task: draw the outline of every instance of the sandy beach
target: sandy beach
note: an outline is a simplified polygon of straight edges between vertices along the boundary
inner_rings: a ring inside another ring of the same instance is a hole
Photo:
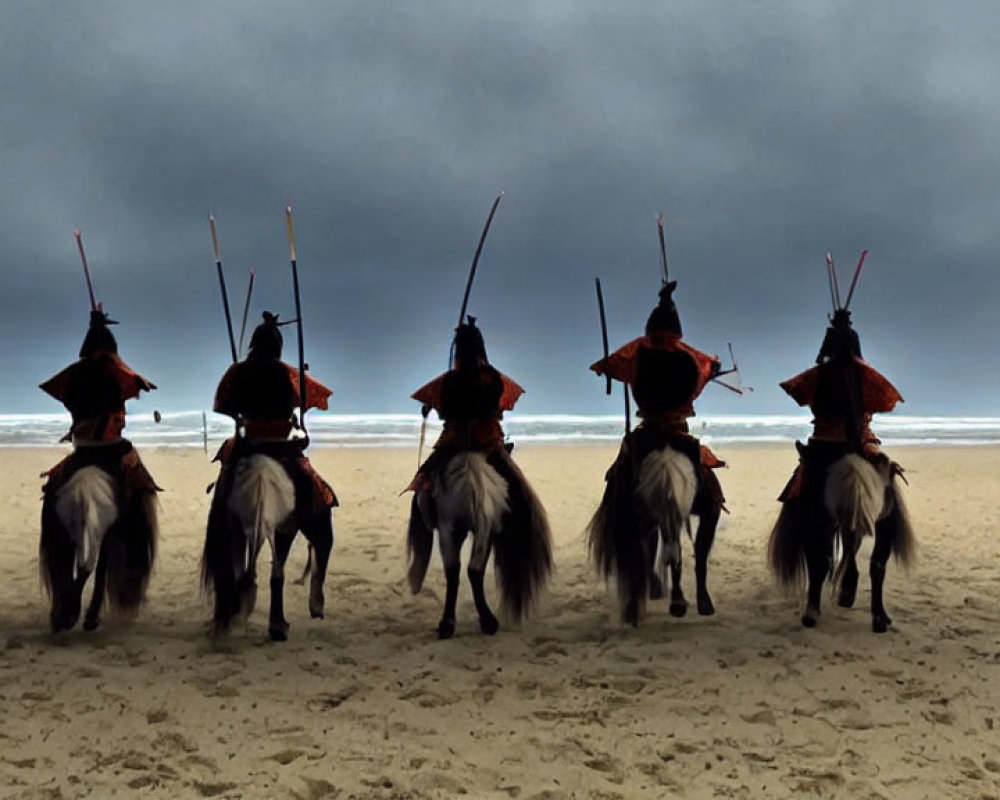
[[[556,572],[541,606],[529,623],[488,638],[479,633],[467,583],[462,585],[456,638],[442,643],[434,637],[445,583],[436,554],[423,593],[411,597],[404,582],[404,533],[410,498],[397,496],[415,468],[415,450],[324,449],[312,453],[314,463],[340,494],[324,621],[308,619],[305,587],[288,584],[285,595],[291,638],[280,645],[266,640],[267,554],[261,557],[261,601],[249,622],[218,643],[205,635],[210,603],[199,593],[198,568],[214,468],[199,450],[150,450],[141,454],[164,491],[161,497],[161,548],[147,606],[132,621],[107,617],[99,631],[50,635],[37,566],[40,473],[61,457],[58,450],[0,449],[2,581],[0,593],[0,796],[21,798],[130,797],[311,798],[603,798],[664,797],[997,798],[1000,794],[1000,456],[998,448],[904,448],[891,452],[907,469],[907,498],[919,544],[918,561],[909,574],[890,564],[885,601],[895,626],[881,637],[871,633],[866,566],[854,610],[839,609],[826,594],[823,618],[815,631],[799,627],[801,600],[776,590],[764,565],[765,543],[779,506],[775,500],[796,459],[792,446],[717,448],[731,466],[720,474],[732,514],[724,517],[709,569],[717,615],[673,619],[659,600],[637,630],[621,625],[612,597],[587,562],[582,532],[599,499],[615,447],[524,446],[514,454],[546,505],[555,537]],[[306,558],[303,540],[292,551],[289,575],[298,574]],[[693,601],[693,557],[686,546],[685,588]]]

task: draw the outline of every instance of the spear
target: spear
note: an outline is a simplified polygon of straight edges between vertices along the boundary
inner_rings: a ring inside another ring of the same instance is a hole
[[[241,355],[243,351],[243,345],[250,303],[254,285],[255,271],[251,268],[249,276],[249,281],[241,325],[238,347],[238,351]]]
[[[862,270],[863,264],[868,253],[868,249],[864,249],[861,253],[852,281],[844,308],[845,312],[848,309],[856,286]]]
[[[74,232],[74,236],[76,240],[81,258],[89,296],[92,311],[98,310],[98,305],[96,301],[92,280],[82,241],[82,236],[80,228],[76,228]]]
[[[661,212],[657,219],[659,246],[661,262],[662,282],[664,286],[668,283],[668,268],[664,236],[664,216]]]
[[[307,366],[305,362],[304,350],[303,327],[297,265],[297,260],[295,238],[291,206],[287,205],[285,210],[287,234],[290,248],[290,261],[292,272],[296,317],[298,346],[300,410],[299,426],[308,439],[305,423],[305,415],[307,407],[306,388],[306,374]]]
[[[223,271],[215,219],[211,213],[208,218],[211,232],[214,256],[221,293],[226,321],[232,359],[234,363],[238,362],[238,354],[236,346],[226,286]]]

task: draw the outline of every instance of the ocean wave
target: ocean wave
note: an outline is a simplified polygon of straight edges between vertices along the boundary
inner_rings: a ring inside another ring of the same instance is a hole
[[[418,414],[335,414],[314,412],[307,418],[312,444],[322,447],[415,447],[424,421]],[[1000,444],[1000,417],[888,416],[874,420],[873,428],[887,446],[924,445],[948,445],[967,446]],[[156,423],[151,412],[128,414],[126,435],[142,447],[202,448],[207,435],[210,450],[232,434],[233,424],[229,418],[214,414],[202,415],[201,411],[164,412]],[[503,424],[509,440],[519,443],[608,443],[620,439],[624,431],[624,418],[616,415],[507,415]],[[791,415],[698,415],[690,420],[691,433],[715,445],[789,442],[809,437],[811,426],[808,414]],[[70,427],[69,414],[0,414],[0,447],[55,446]],[[441,423],[433,417],[426,421],[425,434],[428,445],[440,434]]]

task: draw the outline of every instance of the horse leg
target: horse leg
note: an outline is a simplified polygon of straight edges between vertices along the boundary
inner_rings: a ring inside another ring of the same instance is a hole
[[[650,599],[661,599],[664,595],[664,587],[661,578],[657,571],[655,561],[655,556],[658,538],[656,529],[654,528],[647,533],[649,553],[651,553],[649,575],[649,595]]]
[[[838,603],[839,607],[852,608],[855,601],[859,575],[856,558],[857,551],[860,544],[860,538],[856,537],[856,541],[853,547],[849,546],[845,540],[845,548],[842,558],[846,559],[847,563],[841,581]]]
[[[456,624],[456,608],[460,577],[460,551],[466,535],[464,532],[460,533],[453,525],[439,527],[439,546],[444,566],[446,582],[446,592],[445,603],[442,615],[438,628],[438,635],[440,639],[448,639],[454,635]]]
[[[680,541],[675,541],[669,544],[665,539],[662,543],[663,551],[663,558],[668,562],[670,570],[671,592],[669,611],[672,616],[680,618],[686,615],[688,605],[682,589],[682,555]]]
[[[833,545],[833,531],[831,521],[827,520],[821,512],[816,511],[811,515],[809,534],[805,550],[808,575],[808,596],[806,608],[801,619],[803,626],[812,628],[816,626],[820,613],[822,588],[830,570]]]
[[[698,615],[711,615],[715,614],[715,608],[707,587],[707,568],[709,555],[712,549],[721,512],[720,508],[716,507],[712,509],[703,511],[699,516],[699,523],[695,539],[695,569],[697,604]]]
[[[50,613],[50,625],[53,633],[73,629],[80,615],[82,602],[82,593],[89,574],[81,571],[76,578],[71,580],[62,590],[53,589],[53,595],[54,599]]]
[[[104,547],[102,547],[95,572],[95,582],[93,587],[91,601],[86,612],[83,625],[84,630],[89,631],[96,630],[100,623],[100,614],[105,594],[107,571],[107,557]]]
[[[473,535],[473,545],[467,572],[479,618],[481,632],[487,635],[493,635],[499,630],[499,623],[489,606],[484,593],[484,578],[486,566],[492,547],[492,543],[488,532],[476,531]]]
[[[276,532],[274,538],[272,569],[270,581],[270,588],[271,596],[268,631],[270,638],[274,641],[286,641],[290,625],[285,618],[283,608],[284,570],[287,557],[294,539],[294,532],[287,534]]]
[[[329,509],[322,509],[303,531],[309,542],[309,550],[312,569],[310,581],[309,607],[311,618],[320,619],[324,617],[325,605],[324,586],[329,560],[333,545],[334,538],[331,513]]]
[[[887,614],[884,606],[883,597],[884,582],[887,563],[892,549],[892,540],[890,532],[883,521],[876,524],[875,541],[870,563],[872,628],[875,633],[884,633],[893,622]]]

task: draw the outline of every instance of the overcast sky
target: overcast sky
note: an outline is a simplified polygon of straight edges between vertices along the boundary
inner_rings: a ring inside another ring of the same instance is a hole
[[[216,214],[233,305],[241,308],[249,268],[258,271],[252,319],[265,309],[294,316],[282,207],[295,207],[308,360],[314,375],[335,389],[331,410],[343,413],[415,411],[409,393],[444,368],[474,246],[494,195],[506,191],[484,251],[471,301],[494,364],[525,386],[523,413],[618,413],[620,397],[609,398],[586,366],[602,354],[593,279],[603,278],[613,348],[640,333],[660,285],[654,216],[666,213],[669,263],[687,341],[722,356],[731,340],[753,394],[741,398],[710,385],[697,406],[701,413],[793,413],[797,408],[776,384],[814,362],[830,308],[823,257],[832,250],[846,282],[862,247],[871,250],[852,309],[865,356],[901,389],[905,414],[997,414],[1000,397],[998,338],[1000,283],[1000,58],[996,45],[1000,5],[992,2],[464,2],[58,2],[5,2],[0,37],[0,412],[60,411],[36,385],[74,359],[86,327],[89,305],[72,233],[80,225],[99,297],[116,320],[121,355],[161,388],[132,411],[207,408],[229,355],[206,218]],[[295,359],[294,329],[286,328],[286,356]]]

